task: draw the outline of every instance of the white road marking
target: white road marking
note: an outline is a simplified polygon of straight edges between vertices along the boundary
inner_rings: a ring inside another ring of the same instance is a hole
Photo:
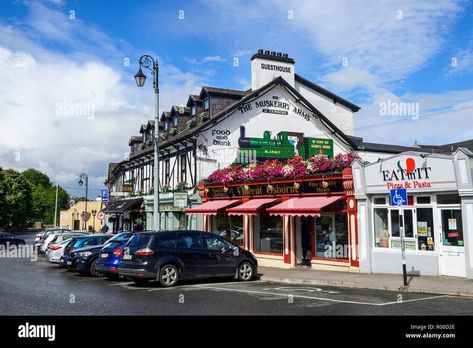
[[[294,298],[300,298],[305,299],[325,301],[339,303],[356,304],[361,305],[380,306],[384,306],[394,304],[400,304],[406,302],[411,302],[446,297],[446,295],[435,296],[431,297],[414,299],[406,300],[401,302],[397,302],[375,303],[356,301],[343,300],[327,298],[320,297],[316,297],[294,294],[285,294],[270,292],[261,291],[253,290],[249,290],[226,288],[221,288],[210,286],[203,286],[200,288],[204,288],[212,290],[237,292],[253,294],[270,295],[278,296],[286,298],[290,296]]]
[[[109,286],[121,286],[134,284],[134,282],[115,282],[117,283],[107,284]]]

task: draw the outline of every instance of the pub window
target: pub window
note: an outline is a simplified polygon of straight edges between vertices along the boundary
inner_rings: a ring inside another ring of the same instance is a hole
[[[457,194],[440,194],[438,195],[437,196],[437,204],[460,204],[461,202],[460,196]]]
[[[209,110],[210,104],[210,99],[208,96],[204,101],[204,108],[205,110]]]
[[[347,220],[347,214],[343,213],[344,214],[327,215],[316,218],[315,232],[316,250],[316,258],[339,259],[349,259],[348,229]]]
[[[388,208],[375,208],[374,211],[374,224],[375,242],[375,246],[378,247],[388,248],[389,246],[388,218]]]
[[[258,234],[257,239],[260,243],[256,243],[256,251],[277,254],[283,254],[283,233],[282,216],[273,216],[263,211],[260,216],[260,225],[259,231],[255,231],[256,234]]]
[[[386,197],[378,197],[374,198],[374,204],[379,205],[386,205]]]
[[[420,204],[429,204],[431,203],[431,199],[430,196],[418,196],[417,199],[417,203]]]
[[[217,231],[216,233],[221,237],[229,241],[234,244],[239,246],[243,246],[243,217],[238,215],[229,215],[224,212],[219,212],[216,217]]]
[[[183,182],[187,182],[187,158],[186,154],[184,154],[180,156],[180,181]]]

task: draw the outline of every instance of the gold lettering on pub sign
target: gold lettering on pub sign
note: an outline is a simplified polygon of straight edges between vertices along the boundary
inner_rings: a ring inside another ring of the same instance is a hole
[[[269,194],[298,194],[299,192],[299,187],[293,186],[283,186],[273,185],[270,185],[266,186],[266,193]]]

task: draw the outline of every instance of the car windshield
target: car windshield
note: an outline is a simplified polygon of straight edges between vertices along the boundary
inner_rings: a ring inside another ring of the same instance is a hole
[[[114,241],[118,242],[122,242],[127,240],[130,238],[131,234],[131,232],[123,232],[116,235],[110,239],[109,239],[107,243],[114,242]]]
[[[147,245],[151,237],[151,234],[134,234],[130,239],[127,244],[128,247],[137,247],[145,245]]]
[[[71,243],[71,238],[67,239],[57,244],[62,245],[67,245],[70,241]]]

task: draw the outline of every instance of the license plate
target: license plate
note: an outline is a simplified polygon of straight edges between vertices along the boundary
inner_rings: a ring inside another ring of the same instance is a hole
[[[107,258],[108,256],[108,254],[106,253],[102,253],[101,256],[101,258]]]
[[[128,260],[132,259],[132,255],[126,254],[128,255],[124,255],[123,258],[124,260]]]
[[[72,261],[67,261],[67,265],[72,265]]]

